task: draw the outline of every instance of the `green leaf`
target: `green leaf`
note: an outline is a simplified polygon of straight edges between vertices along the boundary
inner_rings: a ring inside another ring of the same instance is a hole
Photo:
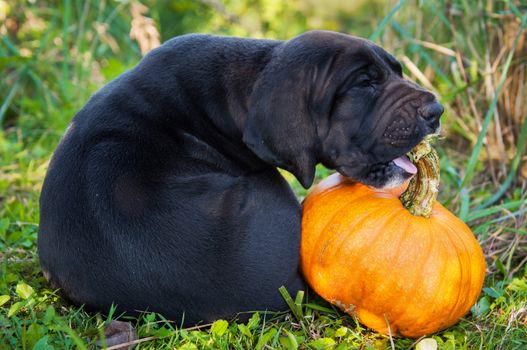
[[[415,349],[418,350],[436,350],[438,349],[438,345],[436,340],[432,338],[424,338],[416,345]]]
[[[316,340],[308,343],[309,346],[315,349],[321,350],[332,349],[336,343],[334,339],[328,338],[320,338]]]
[[[6,239],[7,243],[15,245],[13,244],[17,243],[20,239],[21,240],[23,235],[21,231],[16,231],[9,234],[8,234]]]
[[[247,324],[247,327],[250,329],[254,329],[258,327],[260,322],[260,315],[257,311],[256,313],[254,313],[250,319]]]
[[[346,335],[349,329],[346,327],[341,327],[334,333],[334,337],[342,337]]]
[[[517,292],[527,292],[527,279],[523,278],[514,278],[508,287],[510,289]]]
[[[49,305],[46,310],[44,317],[44,320],[46,324],[48,324],[52,322],[54,320],[55,316],[55,310],[53,306],[51,305]]]
[[[237,326],[240,332],[241,333],[246,336],[250,338],[252,338],[252,334],[248,326],[247,326],[243,324],[238,324]]]
[[[497,289],[493,287],[491,288],[486,287],[482,289],[485,293],[486,294],[495,299],[496,299],[503,295],[503,290],[497,290]]]
[[[344,350],[355,349],[359,347],[354,347],[349,344],[351,343],[346,342],[342,342],[334,349],[337,350]],[[369,347],[365,349],[371,349]]]
[[[223,336],[229,325],[227,321],[223,320],[217,320],[212,324],[211,329],[212,334],[220,337]]]
[[[48,335],[44,336],[37,341],[33,347],[32,350],[54,350],[54,347],[48,344]]]
[[[28,328],[26,334],[29,345],[29,348],[33,348],[36,344],[45,334],[46,333],[44,327],[36,323],[32,323]]]
[[[288,331],[284,329],[285,334],[286,332],[287,338],[287,342],[283,342],[288,344],[286,346],[288,349],[297,350],[299,345],[298,341],[295,335]]]
[[[274,327],[267,332],[261,336],[256,346],[256,349],[259,350],[263,348],[272,338],[276,336],[277,332],[277,331]]]
[[[0,219],[0,240],[5,241],[7,229],[9,228],[10,221],[6,218],[2,218],[4,219]]]
[[[153,332],[153,333],[156,337],[160,339],[168,337],[173,335],[174,333],[174,331],[166,327],[162,327]]]
[[[499,258],[496,258],[495,261],[495,265],[498,270],[504,275],[506,276],[507,274],[507,269],[503,263]]]
[[[491,302],[488,296],[484,296],[473,306],[471,310],[474,315],[479,316],[486,314],[490,309]]]
[[[25,305],[25,302],[21,301],[23,302],[17,302],[12,305],[11,306],[8,312],[8,317],[11,317],[17,314],[20,309]]]
[[[8,295],[0,295],[0,306],[4,305],[6,303],[10,300],[10,296]]]
[[[25,300],[26,300],[34,293],[34,289],[30,286],[24,283],[18,283],[16,288],[16,292],[19,297]]]
[[[281,337],[280,336],[279,341],[281,345],[281,348],[286,349],[288,350],[293,349],[293,345],[291,343],[289,338],[287,337]]]

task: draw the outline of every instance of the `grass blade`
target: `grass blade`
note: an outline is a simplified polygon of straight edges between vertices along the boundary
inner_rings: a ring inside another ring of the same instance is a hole
[[[479,155],[483,146],[483,141],[485,137],[496,108],[499,95],[505,82],[513,57],[520,39],[527,23],[527,21],[522,21],[522,25],[517,32],[512,46],[507,57],[506,62],[503,68],[497,88],[493,98],[485,116],[475,147],[472,153],[467,166],[465,175],[461,184],[462,188],[466,186],[472,179],[478,160]]]
[[[313,310],[324,312],[330,314],[337,314],[339,313],[334,310],[314,303],[309,303],[304,305],[307,307]]]
[[[1,126],[3,122],[3,118],[16,92],[17,92],[20,80],[20,76],[15,83],[13,85],[10,90],[1,107],[0,108],[0,126]]]
[[[390,12],[383,18],[377,27],[374,32],[369,38],[372,41],[376,41],[381,35],[386,27],[391,21],[396,12],[400,10],[403,6],[405,4],[406,0],[400,0],[398,4],[394,6]]]
[[[411,42],[409,47],[410,51],[419,53],[420,58],[424,59],[426,62],[434,71],[440,78],[444,82],[450,86],[455,86],[434,60],[422,46],[415,42],[414,38],[410,34],[407,30],[400,25],[397,21],[392,21],[392,27],[402,38]]]
[[[520,164],[523,153],[523,151],[527,138],[527,115],[520,131],[515,155],[512,162],[510,170],[506,179],[494,195],[478,207],[478,209],[486,207],[494,203],[502,197],[506,192],[512,183],[515,177]]]
[[[470,204],[470,200],[469,193],[467,189],[462,189],[460,193],[461,199],[461,203],[459,215],[458,215],[460,219],[466,222],[466,219],[468,215]]]
[[[466,222],[467,222],[482,218],[495,214],[503,210],[515,210],[523,206],[527,205],[527,199],[518,200],[509,202],[499,205],[484,209],[473,211],[467,215]]]
[[[70,23],[71,11],[71,0],[64,0],[63,21],[64,19],[63,26],[63,52],[62,73],[61,88],[63,96],[68,97],[69,93],[67,87],[67,83],[69,79],[69,69],[68,65],[69,57],[68,32]]]
[[[291,297],[285,286],[280,286],[279,291],[285,301],[291,310],[296,319],[300,322],[301,322],[303,318],[301,312],[299,312],[297,306]]]
[[[297,310],[302,319],[304,318],[304,316],[302,308],[302,303],[304,296],[304,291],[300,290],[301,291],[298,291],[294,302]]]
[[[19,87],[21,81],[26,74],[28,69],[27,65],[20,73],[17,79],[13,85],[12,86],[7,96],[2,104],[0,108],[0,126],[2,125],[3,119],[6,112]]]

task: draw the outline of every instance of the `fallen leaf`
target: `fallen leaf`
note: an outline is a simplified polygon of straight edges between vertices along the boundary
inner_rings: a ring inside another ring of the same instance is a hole
[[[438,348],[438,344],[436,340],[432,338],[424,338],[416,345],[415,349],[418,350],[437,350]]]

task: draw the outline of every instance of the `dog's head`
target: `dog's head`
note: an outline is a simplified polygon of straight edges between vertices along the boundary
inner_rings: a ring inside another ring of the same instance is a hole
[[[377,187],[396,185],[411,177],[416,170],[404,155],[428,134],[437,132],[443,108],[432,93],[403,78],[401,66],[397,60],[381,48],[366,40],[342,34],[322,31],[314,31],[303,34],[276,47],[270,60],[255,84],[250,100],[248,117],[245,123],[243,135],[244,142],[263,160],[292,172],[306,189],[312,184],[317,163],[321,163],[356,181]]]

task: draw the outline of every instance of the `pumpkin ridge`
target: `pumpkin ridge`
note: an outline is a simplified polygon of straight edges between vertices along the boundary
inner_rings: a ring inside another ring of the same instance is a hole
[[[445,245],[445,241],[442,237],[449,234],[439,231],[439,228],[435,225],[431,225],[429,221],[427,221],[428,228],[426,229],[430,230],[430,237],[432,237],[431,245],[434,246],[439,245],[438,252],[439,255],[444,255],[443,252],[451,250],[449,246]],[[444,309],[438,307],[436,304],[432,304],[430,307],[431,312],[439,316],[437,318],[433,323],[437,325],[436,327],[440,327],[441,330],[449,326],[455,308],[451,308],[447,313]],[[440,283],[438,288],[434,289],[434,294],[429,297],[430,300],[437,300],[437,296],[443,294],[445,290],[446,283]],[[456,308],[457,306],[457,300],[459,300],[459,295],[456,299]],[[444,266],[441,266],[441,271],[444,271]]]
[[[346,188],[342,184],[338,184],[325,188],[325,191],[320,192],[316,189],[307,195],[302,204],[302,237],[308,236],[304,227],[306,222],[310,222],[314,219],[309,218],[308,213],[314,210],[312,207],[316,204],[316,202],[322,203],[329,198],[331,201],[331,197],[335,195],[335,192],[343,191]],[[316,246],[325,229],[336,216],[332,214],[331,218],[327,219],[326,223],[316,236],[315,243],[310,246]],[[304,258],[301,265],[301,270],[306,272],[311,270],[311,266],[312,254],[310,254],[308,259]],[[305,247],[305,239],[301,240],[300,254],[309,249]],[[309,230],[310,240],[312,240],[313,230]],[[353,201],[353,197],[347,201],[349,201],[349,202]]]
[[[460,271],[461,269],[460,277],[460,281],[466,280],[470,282],[464,283],[460,285],[459,292],[457,300],[456,307],[460,302],[459,294],[461,294],[461,288],[466,289],[475,282],[472,273],[472,269],[470,268],[472,264],[470,250],[468,249],[466,239],[462,238],[463,234],[454,229],[448,220],[441,223],[445,224],[452,233],[457,236],[456,243],[460,243],[461,247],[456,244],[456,248],[461,248],[464,250],[466,263],[462,264],[460,262]],[[463,266],[467,266],[467,271],[463,271]],[[453,238],[449,236],[452,245],[454,244],[452,239]],[[477,241],[473,234],[471,238]],[[464,297],[468,299],[471,295]],[[459,256],[459,251],[456,249],[456,251]],[[464,315],[469,310],[463,312]],[[468,275],[469,276],[464,278],[462,277]],[[465,295],[467,293],[462,293]]]
[[[314,192],[316,200],[321,202],[329,199],[325,197],[329,197],[330,201],[332,196],[339,190],[346,190],[342,184],[339,184],[326,188],[324,192],[320,193]],[[326,224],[320,229],[313,245],[314,246],[319,243],[320,238],[324,233],[327,227],[333,220],[342,207],[346,205],[346,203],[350,202],[354,200],[354,198],[351,198],[342,205],[337,210],[330,218],[326,220]],[[308,259],[303,258],[304,262],[301,267],[302,270],[312,270],[312,263],[313,255],[310,254]],[[301,246],[301,253],[308,248],[306,248]],[[313,231],[310,229],[310,236],[313,236]],[[306,234],[305,230],[302,229],[302,235]],[[314,200],[312,200],[305,204],[311,206],[310,202]],[[303,217],[306,218],[305,211],[303,211]],[[302,225],[303,227],[306,221],[302,220]],[[309,210],[313,210],[313,208],[309,208]]]
[[[438,220],[436,214],[436,219],[438,223],[437,227],[433,227],[437,232],[441,226],[444,232],[438,232],[438,237],[441,237],[436,244],[441,244],[443,251],[454,251],[456,259],[457,269],[458,273],[454,281],[457,286],[457,294],[454,299],[455,301],[447,311],[442,310],[438,310],[438,312],[445,315],[442,319],[446,322],[438,322],[438,330],[444,329],[452,325],[461,317],[468,312],[473,303],[468,308],[462,305],[467,305],[467,301],[471,299],[470,287],[474,284],[472,278],[467,279],[466,275],[465,266],[471,266],[470,252],[466,248],[465,240],[459,232],[446,221]],[[438,211],[442,217],[444,215],[453,216],[440,206]],[[460,254],[460,250],[464,250],[464,258]],[[457,236],[455,240],[453,236]],[[467,291],[470,294],[467,296]],[[468,281],[463,283],[463,281]]]
[[[433,249],[433,236],[429,241],[427,245],[428,249],[427,253],[419,252],[418,256],[419,264],[415,266],[416,270],[412,275],[422,278],[424,274],[424,270],[427,268],[427,264],[431,257],[430,253]],[[403,330],[404,328],[404,323],[406,323],[407,313],[408,312],[406,308],[400,310],[397,314],[392,314],[392,317],[397,320],[393,322],[394,329],[399,330]],[[407,233],[417,231],[411,226],[415,226],[415,223],[411,222],[406,225],[404,232],[404,241],[401,237],[401,243],[407,240],[412,240],[411,233]],[[415,289],[415,285],[420,282],[417,280],[413,280],[408,289]],[[431,237],[431,234],[426,234],[427,237]],[[428,226],[430,226],[428,222],[424,222]],[[406,318],[401,321],[401,317]],[[422,260],[424,256],[425,261]],[[401,322],[403,325],[401,328]]]
[[[455,299],[455,303],[452,304],[448,310],[448,314],[450,317],[447,322],[446,327],[450,326],[452,316],[457,319],[459,312],[459,307],[462,293],[464,289],[460,282],[463,281],[464,274],[463,269],[463,264],[466,259],[462,259],[458,250],[459,250],[458,242],[453,240],[451,236],[452,230],[448,225],[444,225],[449,232],[443,234],[444,239],[441,242],[445,249],[455,252],[458,274],[455,281],[458,285],[457,292]]]
[[[406,210],[403,208],[401,208],[388,217],[386,219],[382,224],[379,224],[379,227],[389,226],[389,223],[400,216],[401,211]],[[383,238],[383,232],[379,232],[380,229],[375,231],[375,235],[374,240],[370,242],[369,247],[372,251],[376,251],[374,248],[380,239]],[[365,291],[361,282],[361,286],[358,301],[359,299],[359,303],[354,307],[360,308],[364,308],[370,311],[370,309],[363,306],[363,302],[365,299],[364,295]],[[357,260],[357,266],[363,266],[363,261],[367,258],[371,257],[363,255]],[[361,219],[361,222],[366,220],[371,216],[377,214],[376,212],[372,212],[366,216]],[[346,294],[350,294],[349,291],[344,288]]]
[[[430,310],[434,310],[434,303],[428,303],[427,301],[435,300],[440,291],[439,287],[435,289],[433,296],[426,294],[421,294],[418,288],[420,283],[428,278],[427,270],[431,268],[435,269],[433,259],[441,255],[441,250],[435,247],[435,240],[436,233],[431,230],[435,230],[429,220],[421,220],[418,222],[412,222],[408,229],[409,231],[414,233],[414,236],[427,237],[426,251],[419,251],[416,258],[415,272],[411,274],[417,278],[411,279],[412,283],[408,288],[411,290],[418,290],[417,295],[414,295],[407,303],[412,304],[416,299],[423,303],[422,307]],[[422,329],[426,329],[430,328],[430,323],[434,323],[434,321],[424,321],[420,318],[410,321],[412,317],[405,308],[397,317],[398,330],[404,335],[408,335],[418,327]],[[409,329],[407,325],[411,324]],[[422,228],[423,224],[426,227]]]
[[[318,246],[324,242],[324,251],[327,245],[327,242],[332,241],[334,237],[338,232],[337,230],[333,230],[331,237],[329,237],[323,242],[320,241],[328,229],[329,224],[333,222],[330,221],[324,228],[321,232],[320,236],[315,245]],[[369,212],[364,216],[360,218],[355,222],[353,222],[354,226],[355,226],[375,214],[375,212]],[[332,219],[343,211],[347,211],[346,205],[344,205],[333,215]],[[349,239],[349,236],[341,235],[344,236],[339,243],[340,245],[343,241]],[[341,225],[339,222],[339,226],[345,228],[349,227],[349,224]],[[321,263],[321,258],[320,253],[317,260]],[[348,204],[354,201],[352,199]]]
[[[356,226],[361,224],[372,216],[376,215],[378,213],[375,211],[371,211],[357,221],[353,223],[353,228]],[[384,222],[380,225],[378,226],[383,226],[390,222],[393,219],[398,215],[400,211],[399,212],[395,212],[386,218]],[[369,246],[371,247],[376,243],[379,238],[382,238],[382,233],[375,235],[374,240],[370,242]],[[344,236],[340,242],[339,243],[342,243],[349,238],[349,235],[341,235]],[[340,244],[337,246],[342,247],[342,245]],[[347,225],[346,225],[347,228],[351,226]],[[380,232],[377,229],[376,233]]]
[[[353,226],[356,226],[374,216],[378,213],[374,209],[373,211],[368,212],[363,216],[357,219],[352,221]],[[339,222],[339,229],[333,229],[332,231],[331,237],[326,240],[332,240],[342,229],[347,230],[350,223],[340,224]],[[332,242],[333,243],[330,247],[333,249],[338,249],[338,247],[342,247],[343,242],[349,239],[350,235],[342,235],[341,240]],[[330,292],[334,299],[343,300],[349,299],[344,296],[352,294],[345,290],[338,294],[335,298],[334,292]],[[312,264],[311,269],[312,274],[317,265],[319,269],[326,270],[326,268],[321,266],[323,264]],[[337,212],[339,213],[350,209],[344,206]],[[316,242],[315,246],[320,246],[326,242],[318,241]],[[388,220],[392,217],[395,217],[398,213],[394,213],[389,217],[385,219]],[[322,296],[326,298],[332,298],[324,291],[320,291],[327,295]],[[332,250],[332,255],[339,255],[339,253]],[[346,304],[345,307],[348,308],[350,303],[346,303],[342,302],[342,304]],[[354,307],[360,306],[360,300],[359,303],[355,303]],[[320,237],[324,237],[324,233],[327,231],[323,231]],[[353,264],[359,266],[360,262],[357,264]],[[376,238],[380,236],[381,235],[376,235]],[[373,242],[370,242],[370,247]],[[312,253],[312,258],[314,258]]]
[[[313,245],[316,246],[321,243],[320,241],[327,229],[330,223],[331,224],[338,214],[340,214],[342,210],[348,206],[348,205],[356,200],[366,197],[370,196],[370,193],[366,193],[359,196],[351,198],[341,205],[338,210],[335,211],[327,221],[323,228],[320,230],[315,242]],[[311,271],[313,267],[313,259],[314,257],[312,253],[304,264],[306,269]],[[338,189],[344,190],[343,186]],[[333,186],[329,189],[335,189]],[[334,194],[333,190],[330,194]],[[320,199],[321,197],[317,198]]]

